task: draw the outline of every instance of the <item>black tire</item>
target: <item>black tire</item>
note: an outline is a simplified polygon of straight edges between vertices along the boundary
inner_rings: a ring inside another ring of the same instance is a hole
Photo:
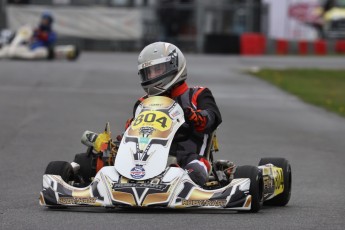
[[[262,206],[263,198],[263,192],[261,180],[261,175],[259,169],[255,166],[246,165],[244,166],[238,166],[235,171],[234,178],[247,178],[251,179],[249,192],[252,197],[252,201],[251,208],[250,212],[254,213],[259,211]]]
[[[47,48],[48,50],[48,54],[47,59],[50,60],[56,59],[55,58],[54,47],[52,46],[51,46]]]
[[[94,163],[93,157],[86,153],[80,153],[75,155],[74,162],[79,164],[80,165],[80,169],[78,170],[78,174],[84,179],[85,183],[90,183],[91,181],[91,177],[94,177],[95,175],[96,170],[94,166],[93,168],[93,161]]]
[[[264,205],[277,206],[284,206],[289,202],[291,195],[291,185],[292,179],[291,170],[291,166],[289,163],[289,161],[284,158],[262,158],[259,163],[259,166],[264,165],[270,163],[277,167],[278,167],[282,168],[283,172],[284,182],[284,192],[271,199],[264,202]]]
[[[61,161],[53,161],[49,163],[45,171],[45,174],[59,175],[66,183],[73,180],[74,176],[73,169],[70,163],[69,162]]]

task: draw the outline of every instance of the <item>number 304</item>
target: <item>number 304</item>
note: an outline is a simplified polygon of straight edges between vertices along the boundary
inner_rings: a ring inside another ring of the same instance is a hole
[[[152,113],[148,113],[146,114],[140,114],[135,120],[133,125],[136,126],[142,123],[143,122],[151,123],[152,122],[156,122],[160,124],[161,124],[162,128],[168,127],[166,125],[167,121],[167,118],[163,116],[157,118],[156,114]]]

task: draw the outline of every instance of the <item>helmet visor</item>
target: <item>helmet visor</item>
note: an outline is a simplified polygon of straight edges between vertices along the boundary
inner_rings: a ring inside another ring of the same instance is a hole
[[[142,64],[138,66],[140,76],[143,84],[151,84],[164,78],[167,76],[169,76],[173,73],[177,72],[178,68],[178,66],[176,62],[176,58],[167,57],[163,57],[165,58],[162,58],[147,62]]]

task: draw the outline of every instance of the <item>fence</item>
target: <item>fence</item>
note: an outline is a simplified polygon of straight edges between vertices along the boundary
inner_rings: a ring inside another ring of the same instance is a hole
[[[262,5],[260,0],[250,0],[242,1],[234,0],[230,1],[220,0],[211,2],[207,0],[173,1],[170,4],[162,3],[164,1],[152,0],[47,0],[31,0],[31,3],[40,4],[45,4],[45,6],[39,9],[47,8],[55,12],[60,12],[64,7],[66,12],[76,10],[75,16],[79,18],[87,13],[80,12],[77,7],[73,8],[73,5],[86,5],[93,11],[97,8],[107,9],[107,14],[98,14],[100,18],[109,17],[107,21],[111,23],[116,20],[111,12],[116,11],[120,9],[127,12],[134,11],[139,12],[134,24],[138,29],[131,29],[129,25],[123,26],[117,35],[113,34],[111,36],[98,28],[87,16],[85,21],[88,26],[81,26],[87,29],[89,33],[80,33],[76,34],[76,27],[73,15],[66,17],[72,22],[69,22],[58,13],[55,28],[57,29],[63,40],[76,41],[85,49],[96,49],[107,50],[112,50],[141,47],[147,43],[159,40],[174,42],[184,50],[195,52],[209,52],[238,53],[240,34],[247,32],[262,32],[266,31],[266,27],[267,9]],[[13,29],[19,25],[13,27],[14,22],[33,21],[33,16],[37,17],[38,11],[33,9],[38,6],[25,7],[27,15],[31,16],[30,20],[25,19],[25,14],[21,13],[15,13],[16,6],[10,6],[8,11],[8,24]],[[124,39],[120,37],[127,33],[120,32],[124,30],[129,31],[139,31],[140,35]],[[95,4],[105,6],[115,6],[113,7],[96,7]],[[61,31],[61,25],[65,25],[65,30]],[[21,12],[25,11],[21,6]],[[67,29],[70,24],[74,25]],[[28,14],[30,11],[35,13]],[[68,29],[69,33],[65,33]],[[95,34],[92,30],[96,30]],[[94,34],[91,38],[90,34]]]

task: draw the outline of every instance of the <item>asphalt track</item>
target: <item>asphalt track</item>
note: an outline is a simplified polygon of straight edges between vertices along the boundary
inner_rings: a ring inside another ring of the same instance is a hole
[[[58,160],[72,161],[75,153],[82,152],[86,149],[80,144],[80,137],[84,130],[102,131],[106,121],[111,121],[113,134],[122,132],[125,120],[131,115],[133,102],[144,93],[139,84],[136,68],[136,54],[120,53],[84,53],[77,62],[21,61],[0,60],[0,229],[175,229],[344,229],[345,221],[345,182],[345,119],[321,109],[304,103],[295,97],[287,94],[264,82],[241,72],[245,68],[268,66],[279,68],[291,67],[344,68],[344,58],[282,58],[272,57],[248,58],[224,56],[207,56],[187,55],[189,78],[190,85],[206,85],[212,90],[223,115],[223,122],[218,132],[221,151],[216,157],[230,159],[239,165],[250,164],[256,165],[261,157],[274,156],[287,158],[291,162],[293,175],[293,188],[290,203],[285,207],[278,208],[266,207],[256,214],[239,214],[235,212],[205,211],[172,211],[156,210],[110,211],[102,209],[72,209],[52,211],[38,205],[38,195],[41,188],[42,175],[49,161]]]

